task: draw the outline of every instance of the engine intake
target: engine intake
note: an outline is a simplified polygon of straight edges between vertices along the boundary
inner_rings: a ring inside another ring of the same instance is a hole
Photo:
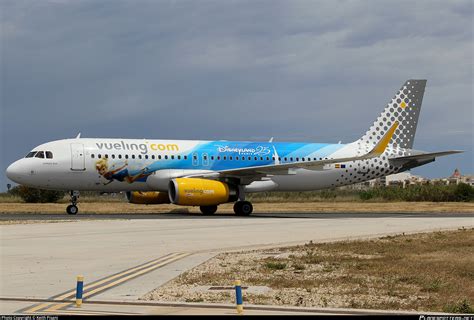
[[[169,195],[169,200],[174,204],[192,206],[205,206],[218,205],[223,203],[236,201],[238,198],[238,190],[236,187],[220,181],[195,178],[178,178],[170,180],[168,193]]]
[[[157,192],[153,191],[149,192],[134,191],[132,192],[128,192],[126,193],[129,203],[138,204],[163,204],[170,203],[169,197],[167,193],[165,192]]]

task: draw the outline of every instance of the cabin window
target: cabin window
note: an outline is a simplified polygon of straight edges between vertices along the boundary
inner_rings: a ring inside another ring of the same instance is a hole
[[[168,159],[168,155],[166,155],[165,154],[164,159]]]
[[[115,155],[113,155],[115,154],[111,155],[112,159],[115,159]]]
[[[287,161],[287,157],[286,158],[285,156],[284,161]]]
[[[94,158],[96,156],[93,154],[91,154],[91,158]]]
[[[184,159],[185,160],[187,160],[187,156],[185,154]]]
[[[138,158],[141,159],[142,159],[142,155],[138,155]]]
[[[135,155],[130,156],[133,158],[131,159],[135,159]]]
[[[229,160],[232,160],[232,156],[229,156]]]
[[[211,156],[211,160],[214,160],[214,156]]]
[[[122,159],[122,155],[120,153],[118,156],[119,159]]]
[[[148,159],[148,155],[145,155],[145,159]]]
[[[197,160],[197,155],[194,155],[193,158],[195,160]]]
[[[155,155],[152,155],[151,159],[152,157],[153,161],[155,159]]]
[[[290,157],[290,161],[293,161],[293,157]]]
[[[239,160],[239,157],[237,156],[234,158],[237,160]]]
[[[249,162],[251,159],[250,155],[248,158]]]
[[[227,157],[225,156],[224,155],[223,160],[227,160]]]
[[[98,156],[99,160],[101,158],[101,154],[98,154],[97,158]]]
[[[270,158],[268,157],[266,157],[266,159],[268,162]]]
[[[162,158],[162,156],[160,155],[158,155],[158,159],[161,160]]]
[[[174,155],[171,155],[171,159],[174,159]]]
[[[128,153],[126,156],[125,154],[125,159],[128,159],[129,158]]]
[[[278,160],[281,161],[281,157],[278,157]]]
[[[177,157],[178,160],[181,160],[181,156],[179,154]]]
[[[296,161],[299,161],[299,157],[298,158],[297,156]]]
[[[217,160],[220,160],[220,156],[217,156]]]

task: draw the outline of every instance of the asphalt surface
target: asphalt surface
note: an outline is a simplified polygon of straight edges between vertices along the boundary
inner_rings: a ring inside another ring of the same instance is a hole
[[[350,213],[319,214],[311,213],[280,213],[256,214],[249,217],[239,217],[227,214],[212,216],[182,213],[163,214],[106,214],[69,216],[60,214],[0,214],[1,220],[21,219],[26,220],[79,220],[75,222],[37,223],[0,225],[0,258],[1,267],[0,298],[15,297],[46,299],[52,298],[65,302],[39,303],[0,300],[0,313],[59,314],[71,309],[76,276],[80,274],[84,276],[84,301],[110,301],[137,300],[146,293],[162,285],[182,273],[202,263],[220,252],[273,247],[306,243],[310,241],[314,243],[350,239],[369,238],[395,234],[474,227],[474,214],[438,213],[406,213],[402,214]],[[193,308],[182,307],[177,313],[192,313]],[[152,313],[171,312],[154,308]],[[133,308],[133,312],[140,312],[140,308]],[[230,286],[234,279],[229,279]],[[102,309],[106,314],[108,309]]]
[[[413,213],[376,213],[344,212],[346,213],[256,213],[246,217],[239,217],[232,214],[215,214],[211,216],[205,216],[198,213],[172,213],[140,214],[119,213],[111,214],[80,214],[75,215],[61,214],[37,213],[0,213],[0,221],[25,220],[41,220],[45,221],[52,220],[121,220],[125,219],[130,220],[137,220],[146,219],[150,220],[163,219],[197,219],[201,220],[214,219],[239,219],[274,218],[281,219],[288,218],[292,219],[296,218],[301,219],[330,219],[353,218],[367,218],[382,219],[390,217],[393,218],[418,218],[423,217],[427,218],[444,217],[457,218],[466,217],[474,217],[474,213],[438,213],[436,212],[422,213],[417,212]]]

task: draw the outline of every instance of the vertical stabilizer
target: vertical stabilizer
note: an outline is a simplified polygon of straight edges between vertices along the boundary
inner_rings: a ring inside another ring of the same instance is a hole
[[[361,150],[368,150],[373,148],[376,144],[392,126],[396,122],[398,122],[398,126],[394,132],[389,144],[392,148],[406,148],[411,149],[413,146],[414,139],[426,84],[426,80],[407,80],[398,91],[392,99],[387,105],[384,110],[362,138],[357,141]]]

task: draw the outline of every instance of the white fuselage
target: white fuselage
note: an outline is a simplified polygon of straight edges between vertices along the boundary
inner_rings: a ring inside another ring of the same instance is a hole
[[[37,147],[32,151],[44,151],[44,157],[33,156],[21,159],[12,164],[7,170],[8,177],[18,183],[41,188],[63,190],[85,190],[109,192],[128,191],[166,191],[171,178],[192,176],[194,174],[212,173],[222,170],[323,159],[340,158],[366,152],[353,143],[343,144],[287,143],[211,141],[128,139],[80,139],[60,140],[46,143]],[[283,173],[259,178],[244,184],[245,192],[274,191],[302,191],[329,188],[361,182],[398,172],[401,168],[391,165],[388,159],[390,155],[409,154],[409,150],[387,148],[381,156],[371,159],[326,165],[320,170],[311,170],[300,168],[290,169]],[[50,152],[51,158],[46,158],[46,152]]]

